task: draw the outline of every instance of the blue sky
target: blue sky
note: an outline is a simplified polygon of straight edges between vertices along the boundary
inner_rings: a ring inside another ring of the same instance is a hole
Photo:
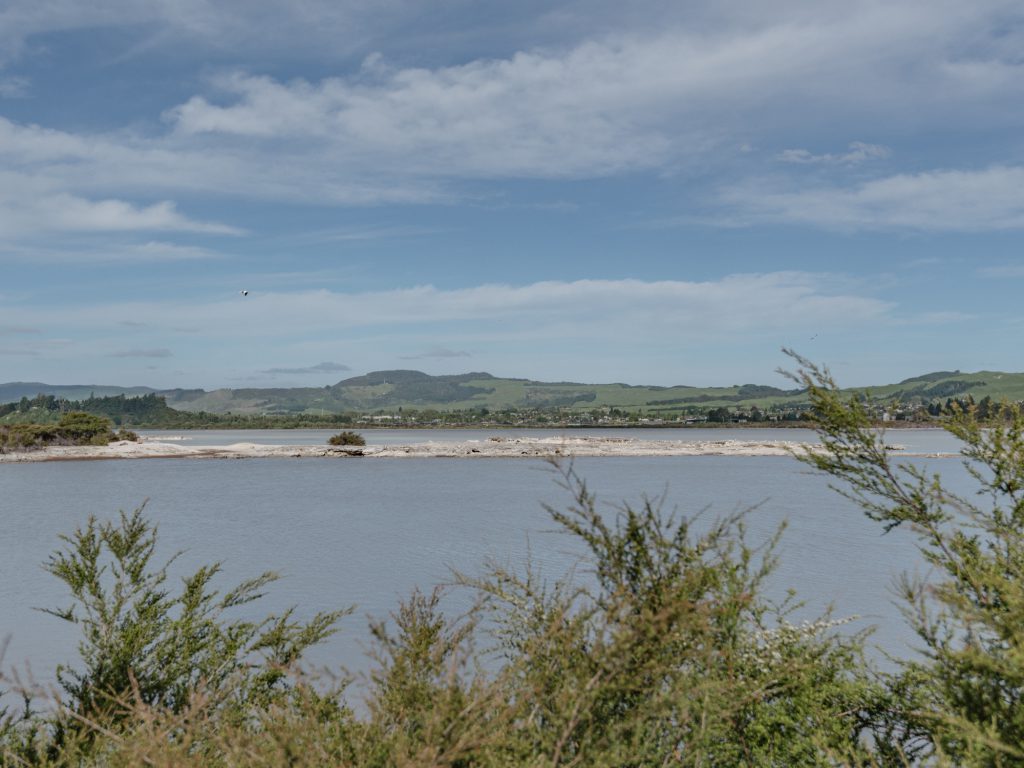
[[[367,0],[93,0],[5,0],[0,13],[0,380],[176,386],[319,386],[374,369],[415,368],[437,374],[476,370],[535,379],[668,384],[777,383],[782,345],[829,364],[843,384],[882,383],[937,369],[1024,371],[1019,339],[1024,326],[1024,8],[1017,2],[638,1],[532,2]]]

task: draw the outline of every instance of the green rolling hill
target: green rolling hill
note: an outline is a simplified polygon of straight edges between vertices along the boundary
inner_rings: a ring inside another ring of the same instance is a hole
[[[801,391],[754,384],[726,387],[650,386],[537,381],[496,377],[480,372],[435,377],[412,369],[374,372],[346,379],[330,386],[314,388],[263,388],[203,390],[154,390],[149,388],[88,385],[50,385],[36,382],[0,384],[0,403],[43,394],[74,400],[123,394],[132,397],[155,393],[166,398],[167,404],[178,411],[244,414],[305,414],[433,409],[443,411],[477,409],[562,409],[581,410],[612,408],[660,413],[727,407],[747,407],[800,406],[806,399]],[[1024,401],[1024,374],[987,371],[969,373],[937,372],[861,390],[878,402],[928,403],[970,395],[977,401],[987,396],[995,400]]]

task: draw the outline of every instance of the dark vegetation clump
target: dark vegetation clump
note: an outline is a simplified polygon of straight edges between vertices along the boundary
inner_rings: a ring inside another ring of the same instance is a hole
[[[138,435],[124,428],[114,433],[109,419],[84,412],[71,412],[62,415],[58,422],[49,424],[19,423],[7,425],[0,425],[0,451],[20,451],[37,449],[49,446],[72,446],[87,445],[104,446],[115,440],[138,440]]]
[[[365,446],[366,442],[363,436],[353,431],[346,430],[332,436],[328,440],[328,444],[334,446]]]
[[[374,666],[353,710],[346,685],[311,676],[302,666],[304,652],[333,633],[346,611],[319,613],[303,621],[295,609],[256,620],[253,604],[276,577],[267,572],[226,591],[218,585],[220,565],[205,566],[176,583],[169,575],[174,559],[157,561],[157,530],[140,510],[110,522],[92,520],[69,536],[44,566],[71,593],[69,605],[49,612],[80,632],[80,661],[58,672],[59,700],[46,702],[5,678],[7,709],[0,712],[0,766],[324,766],[494,768],[565,766],[1022,766],[1024,761],[1024,418],[1016,408],[984,428],[968,410],[951,425],[982,494],[960,498],[912,463],[894,462],[859,399],[840,397],[827,371],[797,357],[802,367],[794,376],[812,398],[822,447],[796,457],[829,477],[890,535],[914,535],[931,569],[926,581],[908,578],[900,585],[908,619],[926,653],[876,670],[863,654],[866,635],[829,616],[796,625],[789,620],[794,603],[776,604],[764,595],[781,530],[767,542],[748,542],[742,512],[711,522],[667,512],[654,500],[604,513],[572,466],[558,468],[571,499],[566,509],[549,509],[554,524],[584,547],[588,577],[544,580],[530,567],[485,566],[480,574],[456,574],[454,588],[471,589],[479,597],[469,614],[452,617],[440,610],[441,590],[413,594],[385,621],[372,623]]]

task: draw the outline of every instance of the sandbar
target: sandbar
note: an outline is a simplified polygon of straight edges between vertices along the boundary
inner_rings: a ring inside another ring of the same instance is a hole
[[[114,442],[106,446],[55,446],[32,451],[0,453],[0,463],[52,461],[163,458],[220,459],[272,458],[528,458],[589,457],[718,456],[787,456],[815,447],[811,444],[793,441],[754,441],[732,440],[690,441],[577,436],[573,437],[494,437],[483,440],[425,442],[405,445],[333,446],[299,445],[269,445],[243,442],[226,445],[184,445],[162,441]],[[913,454],[900,451],[901,455],[943,458],[948,454]]]

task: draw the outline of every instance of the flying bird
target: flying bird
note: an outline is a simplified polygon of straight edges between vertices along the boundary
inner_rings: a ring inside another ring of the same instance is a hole
[[[238,292],[243,296],[248,296],[249,292],[248,290],[242,290]]]

